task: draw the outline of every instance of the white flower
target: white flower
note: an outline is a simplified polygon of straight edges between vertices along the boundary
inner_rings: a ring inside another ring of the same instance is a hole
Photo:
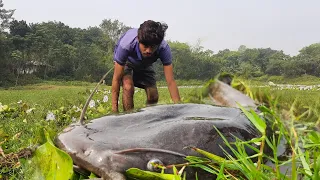
[[[75,109],[75,112],[80,112],[82,110],[80,108],[74,105],[72,108],[73,109]]]
[[[22,102],[22,100],[20,100],[16,103],[21,104]]]
[[[74,122],[78,120],[74,117],[71,118],[72,122]]]
[[[55,115],[51,112],[49,112],[46,117],[46,120],[55,120]]]
[[[28,114],[32,112],[35,108],[31,108],[27,110],[26,111],[27,115]]]
[[[106,94],[103,98],[103,102],[108,102],[108,96]]]
[[[95,107],[95,101],[93,100],[92,99],[89,103],[89,107],[91,108]]]
[[[106,90],[102,93],[105,94],[110,94],[111,92],[109,89],[108,91]]]

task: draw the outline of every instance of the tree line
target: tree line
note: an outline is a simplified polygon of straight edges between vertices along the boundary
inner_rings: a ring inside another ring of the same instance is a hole
[[[99,26],[85,28],[85,29],[71,27],[61,22],[52,21],[39,23],[28,23],[24,20],[18,20],[14,19],[14,10],[5,10],[2,0],[0,0],[0,86],[22,85],[30,82],[34,80],[77,80],[95,82],[99,80],[109,69],[113,67],[113,54],[114,46],[120,35],[130,28],[118,20],[104,19]],[[230,73],[247,78],[259,77],[266,75],[279,75],[289,77],[294,77],[306,74],[320,77],[320,43],[312,44],[301,49],[298,55],[294,56],[287,55],[283,51],[275,50],[268,48],[248,48],[242,44],[237,50],[233,51],[228,49],[221,50],[216,53],[210,50],[203,48],[200,44],[192,46],[187,43],[167,40],[172,50],[175,78],[181,80],[189,80],[193,79],[202,80],[207,80],[222,72]],[[155,65],[158,80],[164,80],[162,68],[159,60]],[[107,80],[108,84],[112,80]]]

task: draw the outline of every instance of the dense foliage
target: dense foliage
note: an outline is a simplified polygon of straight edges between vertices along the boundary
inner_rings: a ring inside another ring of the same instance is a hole
[[[50,80],[54,79],[67,80],[98,81],[102,76],[106,72],[113,66],[113,48],[119,36],[129,28],[131,28],[116,20],[104,19],[99,26],[83,29],[70,27],[62,22],[58,22],[52,21],[40,23],[28,23],[24,20],[15,20],[13,17],[14,10],[6,10],[1,0],[0,3],[0,18],[1,22],[0,35],[0,86],[22,85],[37,80]],[[221,72],[227,72],[247,78],[256,77],[260,77],[266,75],[280,75],[289,77],[300,76],[304,74],[320,77],[320,43],[314,44],[303,48],[297,56],[290,56],[281,51],[268,48],[255,48],[251,49],[241,45],[237,51],[232,51],[227,49],[215,52],[205,49],[199,45],[193,46],[186,43],[168,40],[172,49],[175,75],[178,80],[189,80],[194,79],[203,80],[207,80]],[[162,69],[160,61],[156,64],[157,78],[164,81]],[[110,83],[109,79],[106,83]]]

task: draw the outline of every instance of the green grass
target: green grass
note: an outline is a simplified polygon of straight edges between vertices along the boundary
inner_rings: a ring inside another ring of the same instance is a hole
[[[29,86],[22,89],[14,90],[4,90],[0,91],[1,100],[0,101],[4,104],[8,104],[22,100],[22,101],[27,102],[31,104],[36,104],[47,107],[58,105],[66,102],[71,100],[74,103],[84,100],[83,93],[90,87],[82,86],[66,86],[46,85],[41,85],[33,87]]]
[[[255,94],[257,99],[261,102],[277,102],[272,108],[279,111],[284,119],[289,119],[294,118],[295,120],[299,120],[311,122],[320,122],[320,101],[319,103],[320,95],[320,90],[315,91],[309,90],[310,91],[305,91],[293,89],[286,89],[282,90],[272,89],[268,88],[252,88],[252,90]],[[270,94],[270,97],[266,98],[266,94]],[[287,114],[290,113],[291,117],[283,117],[289,115]]]
[[[63,105],[68,104],[84,104],[86,100],[89,96],[90,90],[93,90],[94,86],[68,86],[46,85],[25,87],[23,89],[13,90],[0,90],[0,103],[5,104],[15,103],[21,100],[31,105],[37,105],[42,106],[48,108],[57,108]],[[143,107],[146,101],[146,98],[144,90],[138,89],[134,96],[134,101],[137,109]],[[171,103],[170,96],[168,90],[165,86],[164,88],[159,88],[159,103]],[[179,88],[181,98],[185,98],[193,89],[187,88]],[[99,89],[111,90],[110,86],[101,85]],[[122,97],[120,93],[120,102]]]
[[[0,116],[0,130],[7,136],[12,137],[18,133],[21,133],[21,137],[15,141],[8,141],[4,143],[5,148],[4,149],[5,153],[14,152],[18,150],[19,148],[27,146],[40,140],[39,129],[43,126],[51,129],[52,137],[64,127],[71,123],[70,119],[71,117],[67,117],[67,120],[62,120],[55,122],[45,121],[46,116],[50,111],[54,111],[58,114],[71,109],[75,106],[81,109],[85,103],[91,92],[89,91],[94,89],[94,85],[86,86],[73,86],[67,85],[67,86],[44,84],[40,85],[32,86],[28,86],[14,90],[0,90],[0,101],[3,105],[7,105],[11,108],[10,112],[6,113],[6,116]],[[101,85],[99,88],[99,92],[94,95],[93,99],[102,101],[104,95],[109,96],[109,101],[103,104],[105,111],[95,114],[89,110],[92,115],[87,118],[90,119],[110,113],[110,109],[106,108],[111,106],[111,94],[103,94],[102,92],[106,92],[110,90],[111,86]],[[144,90],[138,89],[137,90],[134,97],[135,107],[137,109],[145,107],[146,98]],[[167,88],[159,88],[159,104],[167,104],[172,102]],[[191,90],[188,88],[180,88],[180,94],[182,99],[186,98]],[[29,114],[25,113],[26,110],[33,108],[35,109]],[[119,110],[122,111],[121,94],[120,95],[120,99]],[[74,113],[74,118],[79,118],[80,113]]]
[[[275,76],[271,76],[265,75],[260,77],[254,78],[250,78],[251,85],[252,84],[257,84],[259,85],[269,83],[267,82],[271,81],[277,84],[283,84],[302,85],[316,85],[320,84],[320,77],[318,77],[307,75],[303,75],[299,77],[293,77]],[[246,78],[245,80],[247,80]]]

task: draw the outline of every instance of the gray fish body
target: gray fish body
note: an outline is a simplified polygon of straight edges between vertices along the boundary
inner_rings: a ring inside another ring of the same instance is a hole
[[[91,121],[87,125],[74,124],[65,131],[59,135],[55,141],[58,147],[70,154],[75,164],[82,168],[92,172],[106,179],[124,179],[123,173],[128,169],[135,167],[143,170],[147,170],[147,164],[152,159],[158,159],[165,165],[182,163],[186,162],[183,157],[169,152],[176,152],[179,154],[199,156],[199,154],[184,147],[193,146],[205,150],[220,156],[225,157],[223,151],[219,146],[226,148],[225,144],[216,131],[213,126],[217,127],[222,134],[231,142],[236,141],[232,135],[244,140],[249,140],[260,135],[239,108],[222,107],[200,104],[176,104],[174,105],[160,105],[144,108],[137,112],[126,114],[105,116]],[[134,148],[151,148],[150,150],[119,153],[117,152]],[[188,179],[194,179],[194,170],[188,169]],[[248,154],[254,154],[254,151],[248,150]],[[154,151],[151,149],[158,149],[161,151]]]

